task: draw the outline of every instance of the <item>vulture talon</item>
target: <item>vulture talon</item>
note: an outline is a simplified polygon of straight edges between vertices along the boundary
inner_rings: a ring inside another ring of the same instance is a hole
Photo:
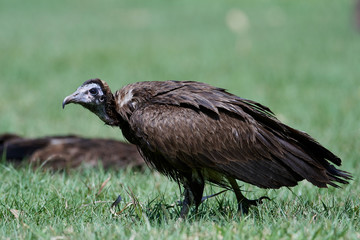
[[[267,200],[271,201],[271,200],[270,198],[266,196],[263,196],[259,198],[254,200],[250,200],[251,204],[252,205],[257,206],[261,204],[263,204],[263,200]]]
[[[243,214],[248,214],[250,206],[257,206],[261,204],[263,204],[263,200],[267,200],[271,201],[271,199],[270,198],[266,196],[263,196],[259,198],[254,200],[250,200],[245,198],[238,204],[238,212],[242,213]]]
[[[309,135],[286,125],[276,118],[274,113],[267,107],[257,102],[239,97],[221,88],[214,87],[205,83],[190,81],[159,81],[139,82],[127,85],[113,94],[107,83],[99,79],[90,79],[82,84],[75,92],[64,99],[63,107],[70,103],[79,104],[97,115],[107,125],[120,127],[125,138],[136,146],[147,163],[163,174],[185,187],[185,198],[182,204],[181,217],[185,217],[189,211],[190,205],[194,204],[197,208],[204,198],[202,197],[205,183],[210,182],[222,187],[227,187],[225,180],[228,180],[236,196],[239,207],[246,213],[250,205],[259,205],[265,197],[254,200],[247,200],[241,193],[236,181],[237,179],[262,188],[275,189],[285,186],[295,186],[300,181],[306,179],[317,187],[338,186],[337,183],[347,184],[352,177],[350,173],[337,169],[334,165],[341,166],[341,159],[324,147]]]
[[[235,179],[230,177],[228,177],[228,180],[235,193],[237,199],[238,205],[238,212],[242,213],[243,214],[248,214],[249,208],[251,206],[257,206],[261,204],[264,199],[268,200],[272,200],[268,197],[267,196],[263,196],[259,198],[254,200],[250,200],[245,197],[241,192],[239,187]]]

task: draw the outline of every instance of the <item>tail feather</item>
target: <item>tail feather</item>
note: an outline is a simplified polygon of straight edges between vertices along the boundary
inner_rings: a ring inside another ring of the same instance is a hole
[[[263,125],[267,131],[269,131],[287,144],[282,144],[284,148],[290,153],[296,156],[295,160],[283,159],[282,161],[300,175],[317,186],[324,187],[328,184],[332,186],[338,187],[335,182],[347,184],[352,178],[350,173],[335,168],[331,163],[335,164],[337,166],[341,166],[341,159],[324,147],[309,135],[306,133],[290,127],[282,123],[277,119],[266,109],[259,109],[259,106],[254,108],[254,103],[250,103],[243,101],[238,103],[245,112],[252,116],[257,121]],[[316,172],[306,170],[306,165],[311,168],[318,168]],[[295,152],[293,146],[297,149]],[[300,173],[296,171],[300,169]]]
[[[326,187],[327,184],[335,187],[339,187],[336,183],[346,184],[350,183],[346,180],[351,180],[352,178],[350,173],[336,168],[332,163],[338,166],[342,165],[341,164],[341,159],[324,147],[305,132],[299,131],[287,126],[286,126],[289,131],[289,136],[292,141],[295,141],[295,144],[300,147],[301,150],[307,157],[303,159],[310,164],[314,168],[321,168],[315,173],[307,172],[303,177],[314,184],[320,187]]]

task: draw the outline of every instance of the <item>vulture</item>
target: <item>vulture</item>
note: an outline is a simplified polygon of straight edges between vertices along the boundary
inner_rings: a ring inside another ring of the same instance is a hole
[[[61,170],[79,167],[82,163],[88,166],[97,166],[100,161],[105,169],[120,169],[128,166],[141,167],[145,163],[134,145],[110,139],[90,138],[86,138],[72,135],[66,136],[50,136],[38,138],[23,138],[14,134],[2,134],[0,137],[0,157],[4,158],[8,161],[18,164],[22,163],[24,159],[36,166],[41,166],[55,170]]]
[[[334,165],[341,166],[341,159],[320,144],[306,133],[287,126],[278,120],[269,108],[259,103],[236,96],[221,88],[214,87],[205,83],[190,81],[158,81],[138,82],[125,86],[113,94],[107,83],[99,79],[91,79],[84,82],[75,92],[64,99],[63,108],[70,103],[79,104],[94,113],[107,125],[120,127],[125,138],[131,143],[135,144],[147,164],[184,187],[182,206],[180,214],[182,218],[186,217],[192,204],[197,208],[204,199],[203,192],[205,183],[211,183],[234,191],[240,212],[247,213],[250,206],[260,204],[265,197],[254,200],[247,199],[240,190],[237,179],[261,188],[272,189],[295,186],[300,181],[305,179],[321,189],[329,186],[339,187],[338,183],[345,184],[352,178],[350,173],[337,169]]]

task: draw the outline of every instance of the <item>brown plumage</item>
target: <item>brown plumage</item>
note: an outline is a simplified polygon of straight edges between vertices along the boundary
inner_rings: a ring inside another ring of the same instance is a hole
[[[357,0],[355,4],[355,11],[354,15],[355,19],[355,26],[359,32],[360,30],[360,0]]]
[[[349,173],[335,168],[332,164],[341,165],[341,160],[307,134],[292,128],[280,122],[268,108],[256,102],[238,97],[220,88],[213,87],[205,83],[186,81],[140,82],[125,86],[113,95],[108,85],[99,79],[91,79],[80,86],[75,93],[65,98],[63,104],[74,103],[80,104],[94,113],[108,125],[120,127],[127,140],[136,145],[147,163],[165,175],[183,185],[185,189],[181,216],[185,216],[191,204],[198,206],[201,202],[205,182],[211,182],[220,186],[233,188],[241,210],[246,213],[249,206],[258,204],[264,197],[257,200],[248,200],[240,192],[236,179],[264,188],[279,188],[283,186],[294,186],[304,178],[316,186],[324,188],[328,185],[338,187],[337,183],[346,184],[351,177]]]
[[[100,161],[105,169],[118,169],[130,166],[139,167],[145,163],[134,145],[114,140],[95,138],[86,138],[75,136],[51,136],[39,138],[23,138],[13,134],[4,134],[0,136],[0,156],[8,160],[16,163],[20,163],[26,160],[37,166],[41,165],[43,167],[59,170],[74,168],[78,167],[82,164],[89,166],[97,166]]]

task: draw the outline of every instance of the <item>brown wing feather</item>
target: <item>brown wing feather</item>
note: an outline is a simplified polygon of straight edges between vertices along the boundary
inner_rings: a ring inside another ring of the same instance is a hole
[[[201,170],[204,176],[207,176],[207,172],[216,172],[226,176],[230,176],[249,183],[265,188],[277,188],[283,186],[294,186],[299,181],[305,178],[319,187],[324,187],[331,182],[325,168],[316,164],[310,157],[295,146],[283,141],[256,124],[241,120],[221,111],[219,120],[207,117],[204,113],[187,108],[178,109],[173,106],[156,106],[152,105],[135,112],[132,118],[131,124],[137,131],[137,136],[143,136],[140,148],[145,151],[148,158],[157,158],[162,161],[161,163],[148,159],[158,169],[168,175],[178,176],[171,171],[187,172],[193,169]],[[140,121],[144,117],[148,121]],[[217,181],[210,177],[209,181]],[[167,119],[163,121],[158,119]]]
[[[294,186],[299,180],[306,179],[320,187],[325,187],[329,184],[335,186],[334,182],[347,183],[345,179],[349,179],[350,175],[333,167],[327,160],[340,164],[340,159],[319,144],[308,135],[284,125],[276,119],[268,108],[250,100],[243,99],[228,93],[223,89],[213,87],[203,83],[167,81],[169,82],[155,82],[139,83],[130,86],[137,103],[137,107],[132,114],[130,120],[130,127],[135,133],[137,143],[145,158],[160,171],[171,177],[175,178],[194,169],[200,170],[207,179],[214,182],[220,181],[218,175],[233,177],[264,188],[277,188],[283,186]],[[122,115],[122,108],[117,111]]]

